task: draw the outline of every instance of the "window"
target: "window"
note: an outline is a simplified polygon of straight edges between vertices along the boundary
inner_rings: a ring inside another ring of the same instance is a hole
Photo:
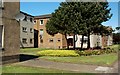
[[[40,25],[43,25],[44,21],[42,20],[40,20]]]
[[[33,40],[31,38],[30,41],[31,45],[33,42]]]
[[[22,20],[27,21],[27,16],[24,16],[26,17]]]
[[[36,20],[34,20],[34,24],[36,24]]]
[[[30,22],[34,23],[33,22],[33,18],[30,18]]]
[[[33,33],[33,29],[31,28],[30,27],[30,32]]]
[[[27,39],[25,38],[23,38],[22,41],[23,44],[27,44]]]
[[[58,40],[59,43],[61,41],[59,37]]]
[[[51,38],[50,37],[49,42],[53,42],[53,39]]]
[[[40,39],[40,43],[43,43],[43,39]]]
[[[40,35],[43,35],[43,29],[40,29]]]
[[[87,43],[87,40],[89,39],[85,38],[84,37],[83,43]],[[81,44],[82,42],[82,38],[80,38]]]
[[[27,28],[26,27],[22,27],[22,31],[25,32],[27,32]]]

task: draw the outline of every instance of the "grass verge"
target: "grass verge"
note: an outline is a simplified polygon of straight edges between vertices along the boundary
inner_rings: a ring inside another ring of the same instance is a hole
[[[16,65],[4,65],[2,68],[2,73],[71,73],[71,71],[66,71],[53,69],[40,68],[36,67],[28,67]]]
[[[39,58],[44,59],[57,62],[65,62],[70,63],[83,64],[91,64],[96,65],[107,66],[111,66],[116,60],[117,62],[118,57],[117,53],[113,53],[111,54],[107,54],[99,55],[91,56],[87,56],[73,57],[49,57],[43,56],[45,57],[41,57]]]

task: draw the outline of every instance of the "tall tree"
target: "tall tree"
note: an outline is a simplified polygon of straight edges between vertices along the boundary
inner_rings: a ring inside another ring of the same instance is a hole
[[[74,49],[75,47],[75,35],[79,34],[83,35],[87,35],[88,37],[88,47],[86,48],[90,48],[90,35],[94,33],[95,28],[99,27],[103,21],[104,22],[107,21],[111,18],[112,14],[110,14],[110,10],[112,9],[108,9],[108,3],[106,2],[102,3],[104,2],[63,2],[59,5],[61,6],[56,10],[55,9],[55,13],[52,13],[52,17],[48,23],[47,22],[46,29],[49,34],[53,34],[60,33],[65,35],[69,34],[73,34],[74,36]]]

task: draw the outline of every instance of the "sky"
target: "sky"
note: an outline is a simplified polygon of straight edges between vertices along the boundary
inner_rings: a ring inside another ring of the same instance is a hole
[[[50,13],[54,12],[54,10],[58,8],[60,3],[61,2],[21,2],[20,5],[20,10],[27,13],[32,15],[35,16],[47,14],[52,14]],[[103,23],[102,24],[106,26],[111,26],[113,29],[118,26],[118,2],[109,2],[109,8],[111,8],[111,13],[113,14],[112,18],[108,21]]]

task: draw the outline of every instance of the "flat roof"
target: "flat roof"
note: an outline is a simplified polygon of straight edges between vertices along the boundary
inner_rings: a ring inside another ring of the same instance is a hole
[[[45,18],[51,18],[52,15],[50,14],[46,14],[44,15],[34,16],[34,18],[44,19]]]

